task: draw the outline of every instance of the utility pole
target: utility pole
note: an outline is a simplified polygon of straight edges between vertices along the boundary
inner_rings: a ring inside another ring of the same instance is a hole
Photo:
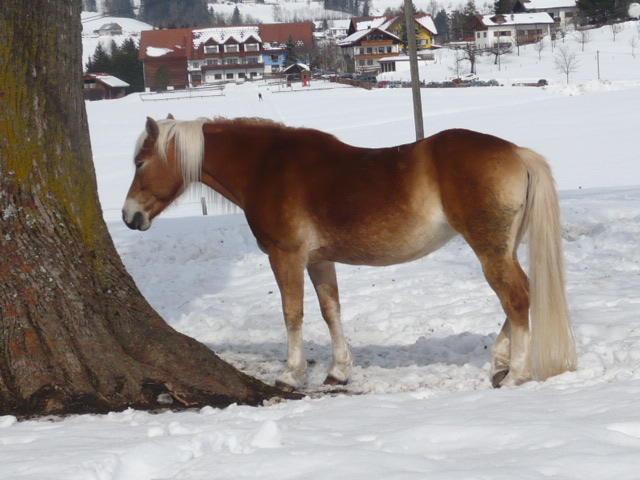
[[[420,140],[424,138],[424,131],[422,109],[419,74],[418,72],[417,49],[415,30],[415,20],[413,15],[412,0],[404,0],[407,37],[410,63],[411,83],[413,99],[414,123],[415,121],[416,140]]]

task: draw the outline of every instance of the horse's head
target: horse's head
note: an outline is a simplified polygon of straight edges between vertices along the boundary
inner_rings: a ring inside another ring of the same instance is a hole
[[[171,115],[169,118],[158,122],[148,117],[145,131],[140,136],[134,153],[135,175],[126,198],[123,210],[123,220],[130,229],[147,230],[151,225],[151,221],[179,196],[185,190],[185,181],[180,163],[176,157],[175,136],[167,133],[177,123]]]

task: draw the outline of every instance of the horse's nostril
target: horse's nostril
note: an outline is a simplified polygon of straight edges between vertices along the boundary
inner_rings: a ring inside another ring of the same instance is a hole
[[[132,221],[131,228],[139,230],[141,230],[144,222],[144,217],[142,213],[140,212],[136,212],[133,217]]]
[[[130,228],[136,230],[141,230],[144,223],[144,215],[140,212],[136,212],[132,217],[131,221],[127,221],[125,212],[123,212],[123,220],[126,225]]]

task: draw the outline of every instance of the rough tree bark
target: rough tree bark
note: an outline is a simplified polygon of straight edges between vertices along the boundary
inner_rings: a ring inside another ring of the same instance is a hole
[[[0,414],[30,415],[103,412],[131,407],[143,409],[199,407],[204,405],[225,406],[232,403],[255,404],[283,393],[237,371],[200,343],[171,329],[144,300],[118,257],[103,219],[98,199],[82,91],[80,0],[1,0],[0,11]]]

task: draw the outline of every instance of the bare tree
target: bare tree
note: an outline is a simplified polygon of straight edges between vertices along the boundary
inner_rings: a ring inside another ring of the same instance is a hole
[[[559,47],[557,52],[556,52],[554,61],[556,70],[566,75],[567,85],[569,82],[569,75],[577,70],[579,63],[576,53],[571,50],[567,47],[563,45]]]
[[[580,29],[582,30],[576,30],[574,33],[574,37],[575,41],[579,43],[581,46],[581,50],[584,52],[585,43],[586,44],[591,42],[591,33],[590,31],[585,29]]]
[[[0,11],[0,414],[28,415],[103,412],[131,407],[144,409],[197,407],[206,405],[223,406],[236,402],[256,405],[271,396],[283,394],[235,370],[205,346],[169,327],[142,297],[117,254],[104,221],[98,199],[86,114],[82,97],[81,0],[1,0]]]
[[[469,61],[470,65],[470,74],[476,74],[476,67],[477,59],[483,54],[482,50],[478,48],[474,42],[467,42],[463,48],[462,46],[462,51],[463,59]]]
[[[455,78],[460,78],[463,72],[463,63],[465,59],[462,52],[459,50],[455,50],[453,64],[448,68],[455,76]]]
[[[535,43],[534,47],[537,52],[538,52],[538,57],[540,61],[541,59],[541,54],[544,49],[545,49],[546,45],[544,37],[542,37]]]
[[[504,43],[496,42],[486,51],[490,54],[494,55],[494,65],[500,65],[500,60],[501,56],[512,53],[513,49],[512,45],[509,43]]]
[[[618,34],[623,31],[623,26],[618,23],[614,23],[610,25],[610,29],[612,33],[613,40],[615,43],[617,34]]]

